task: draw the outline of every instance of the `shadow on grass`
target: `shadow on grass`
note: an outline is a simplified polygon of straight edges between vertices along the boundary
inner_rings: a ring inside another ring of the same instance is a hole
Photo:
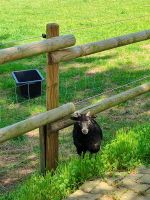
[[[111,88],[119,87],[126,84],[129,84],[133,81],[135,81],[142,78],[147,75],[150,74],[150,69],[145,69],[141,70],[140,68],[135,70],[132,70],[132,65],[126,65],[121,68],[118,66],[101,71],[101,67],[99,66],[100,70],[93,71],[89,72],[90,67],[86,67],[78,68],[73,67],[66,70],[61,73],[60,78],[60,100],[62,104],[65,100],[67,97],[67,101],[82,100],[87,97],[101,93],[106,91]],[[141,83],[146,82],[146,80],[142,81],[142,80],[136,83],[132,83],[130,86],[130,88],[134,87],[141,84]],[[123,87],[123,91],[129,89],[125,87]],[[68,95],[64,96],[65,92]]]
[[[116,54],[110,54],[112,55],[107,55],[94,57],[90,56],[85,58],[80,57],[82,58],[78,58],[73,62],[78,63],[85,63],[83,64],[88,63],[99,62],[97,63],[101,62],[101,60],[105,61],[104,60],[108,61],[108,60],[116,57],[118,55]]]
[[[0,184],[1,182],[0,193],[1,194],[3,194],[14,189],[15,189],[15,187],[30,176],[33,172],[38,171],[39,171],[39,161],[37,156],[27,155],[26,154],[26,159],[22,160],[24,159],[20,156],[16,154],[16,155],[12,157],[6,156],[8,157],[7,159],[13,160],[13,163],[10,163],[7,167],[3,168],[1,168],[0,173],[1,179]],[[20,157],[17,157],[18,156]],[[24,157],[25,159],[25,156]]]
[[[81,68],[72,67],[72,63],[65,63],[64,67],[70,67],[63,71],[63,65],[60,71],[60,104],[66,103],[66,102],[82,100],[86,98],[106,91],[110,88],[114,88],[131,82],[135,80],[143,77],[150,73],[150,69],[140,69],[140,65],[135,71],[130,64],[126,65],[122,64],[122,66],[119,64],[114,67],[109,67],[105,66],[105,70],[101,71],[101,67],[102,66],[92,66],[88,67],[84,66]],[[22,105],[19,107],[14,106],[10,106],[11,101],[14,101],[14,88],[13,89],[10,94],[4,96],[2,95],[1,99],[3,103],[1,110],[4,116],[6,112],[8,118],[3,121],[3,115],[2,117],[2,122],[3,126],[9,124],[16,122],[21,119],[31,115],[31,111],[30,106],[27,106],[27,104]],[[25,59],[25,62],[15,62],[10,64],[6,64],[4,70],[1,67],[0,71],[2,79],[0,83],[0,89],[7,91],[8,88],[14,87],[14,81],[13,78],[9,82],[8,76],[10,76],[11,70],[28,69],[33,68],[34,64],[37,65],[37,61],[36,58]],[[77,63],[91,63],[96,62],[102,59],[106,60],[106,66],[108,61],[116,55],[112,54],[112,55],[99,56],[95,57],[79,58],[72,62]],[[40,102],[36,101],[33,104],[31,100],[31,106],[36,108]],[[100,70],[94,71],[94,67],[99,68]],[[93,69],[92,73],[89,73],[89,69]],[[45,76],[45,70],[41,73]],[[6,73],[6,77],[3,77],[3,73]],[[135,84],[131,84],[131,88],[135,86]],[[124,91],[128,88],[123,88]],[[10,66],[9,72],[7,71]],[[7,101],[8,98],[10,101]],[[44,59],[44,57],[41,58]],[[21,115],[21,117],[18,116]]]

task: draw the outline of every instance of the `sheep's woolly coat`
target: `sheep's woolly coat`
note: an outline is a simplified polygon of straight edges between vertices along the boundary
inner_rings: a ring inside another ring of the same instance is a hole
[[[101,142],[103,138],[102,131],[100,127],[97,122],[93,119],[91,121],[91,126],[90,124],[88,134],[84,135],[81,130],[81,128],[78,123],[79,122],[75,122],[73,132],[73,137],[74,145],[76,146],[77,152],[80,156],[82,153],[85,154],[87,150],[88,151],[91,153],[97,153],[100,149]]]

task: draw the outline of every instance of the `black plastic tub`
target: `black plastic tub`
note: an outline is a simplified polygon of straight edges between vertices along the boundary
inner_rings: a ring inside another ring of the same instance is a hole
[[[28,70],[16,71],[12,72],[12,75],[16,83],[17,91],[21,96],[28,99],[37,97],[42,95],[42,82],[44,79],[41,74],[37,69],[32,69],[34,70]]]

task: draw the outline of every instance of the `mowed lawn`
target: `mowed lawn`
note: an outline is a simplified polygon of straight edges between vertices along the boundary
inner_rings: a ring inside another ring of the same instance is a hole
[[[115,1],[109,0],[54,0],[38,0],[34,1],[24,0],[8,0],[10,1],[0,0],[0,11],[1,15],[0,20],[0,48],[4,48],[41,40],[41,34],[45,32],[45,27],[47,23],[54,22],[60,24],[60,34],[74,34],[77,40],[77,44],[82,44],[90,42],[98,41],[117,36],[149,29],[150,19],[150,4],[149,0],[119,0]],[[150,75],[150,40],[99,53],[65,62],[60,64],[60,104],[72,101],[78,101],[105,92],[111,88],[115,88]],[[45,81],[43,85],[43,96],[29,101],[17,97],[15,93],[15,84],[11,75],[12,71],[38,68],[42,74],[46,78],[45,70],[46,68],[46,54],[33,57],[8,63],[0,66],[0,128],[9,125],[46,110],[45,105]],[[98,121],[102,125],[104,132],[104,145],[109,142],[116,136],[116,132],[123,128],[128,129],[139,124],[145,124],[150,122],[150,93],[147,94],[102,113],[98,117]],[[7,155],[10,159],[6,166],[4,161],[2,168],[10,172],[11,158],[14,162],[13,168],[19,160],[22,166],[26,165],[21,163],[21,159],[32,157],[36,158],[39,152],[38,145],[38,136],[35,134],[31,137],[16,141],[10,141],[3,146],[0,156],[4,159],[6,149],[20,149],[21,153],[12,155],[11,150]],[[60,138],[60,144],[61,159],[64,160],[70,155],[75,154],[70,135],[71,129],[64,130]],[[129,87],[125,87],[105,94],[96,98],[92,98],[88,103],[93,103],[103,98],[117,93],[145,82],[150,81],[150,76],[138,82],[130,84]],[[33,150],[30,146],[27,153],[26,148],[33,139]],[[84,102],[78,106],[84,107],[88,102]],[[12,176],[8,173],[4,179]],[[15,160],[16,155],[20,158]]]
[[[23,1],[13,0],[7,1],[1,0],[1,19],[0,27],[1,48],[26,43],[33,41],[40,41],[42,33],[45,33],[45,25],[50,22],[57,22],[60,26],[60,34],[74,34],[77,40],[77,44],[83,44],[89,42],[101,40],[116,36],[117,36],[149,29],[149,24],[150,18],[149,13],[150,9],[149,4],[149,0],[144,1],[140,0],[138,2],[134,0],[130,1],[124,1],[120,0],[116,1],[82,1],[78,0],[54,1],[47,0],[39,1],[28,1],[30,0]],[[89,56],[90,57],[81,58],[68,62],[60,64],[60,103],[82,99],[105,91],[109,88],[119,86],[127,83],[136,79],[141,78],[145,75],[148,75],[150,63],[149,60],[149,41],[143,42],[116,49]],[[6,64],[0,66],[0,92],[1,116],[0,127],[6,126],[26,117],[45,110],[45,95],[41,98],[30,101],[21,100],[22,104],[16,104],[15,84],[11,76],[11,72],[17,70],[38,68],[45,78],[46,56],[44,55],[38,56],[13,62]],[[25,38],[39,37],[34,39],[22,41]]]

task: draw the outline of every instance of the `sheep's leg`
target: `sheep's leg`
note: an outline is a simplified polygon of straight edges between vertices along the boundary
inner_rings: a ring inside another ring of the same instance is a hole
[[[82,154],[82,149],[81,148],[77,148],[77,153],[80,157]]]
[[[89,157],[89,159],[93,158],[96,159],[97,155],[97,153],[90,152]]]
[[[93,153],[90,153],[89,155],[89,159],[91,159],[93,157]]]
[[[80,157],[83,158],[84,158],[86,151],[80,148],[77,148],[77,152]]]
[[[82,156],[84,158],[86,151],[83,151]]]

